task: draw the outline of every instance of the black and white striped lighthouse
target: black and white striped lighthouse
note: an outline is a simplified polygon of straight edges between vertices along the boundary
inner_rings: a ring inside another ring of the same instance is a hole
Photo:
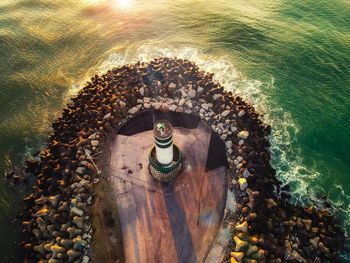
[[[173,130],[172,126],[170,122],[165,120],[159,120],[161,121],[157,121],[154,125],[154,134],[156,150],[156,156],[157,160],[161,165],[165,167],[169,167],[172,165],[173,159]]]
[[[175,179],[180,172],[182,167],[182,155],[180,151],[177,146],[173,142],[173,129],[172,125],[169,121],[165,120],[159,120],[154,123],[154,140],[155,144],[151,151],[149,156],[150,166],[150,171],[154,178],[163,182],[169,182]]]

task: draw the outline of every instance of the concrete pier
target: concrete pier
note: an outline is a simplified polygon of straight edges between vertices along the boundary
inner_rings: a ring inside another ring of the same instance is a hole
[[[144,131],[131,136],[117,135],[112,143],[110,169],[111,187],[118,210],[123,239],[125,258],[126,262],[204,262],[223,219],[227,188],[226,179],[226,166],[220,166],[213,170],[206,169],[211,134],[211,130],[200,121],[195,129],[180,127],[174,127],[174,143],[179,146],[185,157],[185,169],[173,184],[163,184],[157,181],[150,175],[148,165],[148,155],[153,143],[153,131]]]

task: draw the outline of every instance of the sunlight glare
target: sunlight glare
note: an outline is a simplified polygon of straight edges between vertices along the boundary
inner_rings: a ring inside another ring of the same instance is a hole
[[[115,0],[118,7],[122,9],[127,9],[131,7],[133,2],[133,0]]]
[[[101,3],[105,1],[103,0],[83,0],[82,2],[86,4],[91,5],[101,4]]]

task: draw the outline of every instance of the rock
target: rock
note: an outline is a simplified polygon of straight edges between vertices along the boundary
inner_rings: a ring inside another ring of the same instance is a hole
[[[190,108],[191,110],[193,107],[193,105],[192,100],[187,100],[186,102],[186,106]]]
[[[51,246],[50,249],[51,250],[53,254],[52,255],[53,258],[56,258],[58,253],[62,253],[66,251],[65,248],[60,246],[56,244],[56,245]]]
[[[183,98],[181,98],[178,104],[179,106],[183,106],[185,104],[186,100]]]
[[[73,221],[79,229],[82,229],[83,227],[84,217],[74,216],[73,219]]]
[[[237,135],[237,137],[243,139],[247,139],[249,135],[249,132],[247,131],[240,131]]]
[[[329,253],[330,252],[328,248],[321,242],[319,242],[318,245],[318,247],[320,250],[321,251],[324,253]]]
[[[64,255],[62,253],[58,253],[57,256],[58,259],[51,258],[46,262],[51,263],[61,263],[64,261],[60,260],[59,255]],[[38,261],[41,262],[43,261]]]
[[[293,251],[291,254],[291,259],[295,260],[299,262],[303,262],[305,261],[297,251]]]
[[[287,220],[289,221],[285,221],[282,223],[286,226],[292,227],[296,225],[296,224],[297,223],[292,220]]]
[[[235,132],[238,128],[234,126],[231,126],[230,130],[232,131],[230,132]]]
[[[74,227],[69,227],[68,226],[67,231],[69,234],[69,238],[73,238],[81,234],[82,232],[83,231]]]
[[[255,197],[258,197],[260,192],[258,191],[252,191],[252,190],[248,188],[247,190],[246,188],[246,191],[249,197],[249,199],[255,199]]]
[[[87,138],[91,140],[92,140],[96,138],[97,136],[97,132],[96,132],[92,134]],[[88,150],[87,149],[87,151],[88,151]]]
[[[46,216],[49,212],[50,211],[46,208],[44,208],[38,211],[34,214],[34,217],[39,217]]]
[[[233,238],[235,242],[236,246],[235,247],[235,251],[238,252],[242,251],[243,249],[244,248],[248,246],[248,242],[241,240],[238,236],[234,236],[234,238]]]
[[[309,240],[310,244],[315,248],[318,248],[318,244],[320,240],[320,237],[316,236],[315,238]]]
[[[223,134],[219,137],[224,141],[227,139],[227,134]]]
[[[252,210],[254,210],[255,206],[255,197],[258,197],[259,193],[259,191],[252,191],[251,189],[247,188],[246,191],[248,195],[249,199],[249,203],[248,201],[247,206]]]
[[[46,224],[45,220],[44,220],[40,217],[39,216],[36,220],[37,224],[39,228],[42,232],[46,230]]]
[[[173,104],[174,105],[170,105],[169,108],[170,111],[176,111],[177,107],[177,106]]]
[[[235,258],[238,262],[241,262],[244,256],[244,253],[242,252],[232,252],[231,251],[230,256]]]
[[[107,120],[111,118],[111,113],[107,113],[103,118],[105,120]]]
[[[243,215],[244,214],[245,214],[249,212],[249,207],[245,207],[247,206],[243,207],[241,211]]]
[[[97,140],[93,140],[92,139],[91,144],[93,147],[97,147],[99,145],[99,141]]]
[[[60,243],[62,244],[60,245],[63,245],[66,249],[70,249],[73,245],[73,241],[69,239],[62,239]]]
[[[73,239],[74,246],[73,244],[73,249],[79,251],[83,251],[83,249],[87,246],[87,242],[81,238],[81,236],[80,235]]]
[[[62,202],[57,210],[58,212],[62,212],[65,211],[69,212],[69,210],[68,203],[66,202]]]
[[[255,246],[249,246],[248,249],[247,249],[245,254],[247,255],[245,256],[249,256],[248,257],[254,254],[258,251],[258,247],[254,245]]]
[[[156,110],[162,107],[162,103],[161,102],[157,102],[153,104],[153,106]]]
[[[309,231],[311,227],[312,221],[311,219],[303,219],[301,220],[305,228],[305,229]]]
[[[198,94],[202,94],[204,92],[204,88],[202,87],[198,87],[197,92]]]
[[[92,238],[92,236],[88,234],[84,234],[82,237],[83,239],[88,240]]]
[[[151,99],[150,97],[144,97],[143,102],[147,104],[148,103],[150,103]]]
[[[243,173],[243,177],[246,178],[247,178],[251,175],[250,174],[247,168],[246,168]]]
[[[276,207],[277,205],[277,204],[274,199],[270,198],[271,199],[265,199],[265,200],[267,204],[267,208],[269,208],[269,209],[273,207]]]
[[[130,109],[129,108],[128,113],[132,115],[136,113],[137,111],[138,113],[139,108],[138,107],[134,107]]]
[[[238,182],[240,186],[240,190],[243,191],[248,187],[248,184],[246,179],[244,178],[239,178]]]
[[[123,101],[120,101],[119,103],[120,107],[122,110],[126,108],[127,104]]]
[[[240,110],[237,115],[240,117],[241,117],[245,115],[245,111],[244,110]]]
[[[249,213],[249,214],[246,218],[246,220],[250,221],[256,219],[257,218],[257,214],[255,213],[251,213],[253,212]]]
[[[319,231],[319,228],[315,227],[312,227],[311,230],[311,232],[316,233],[320,232]]]
[[[74,216],[79,216],[79,217],[83,216],[84,212],[80,209],[76,207],[72,207],[70,210],[70,213]]]
[[[188,97],[191,99],[195,98],[196,96],[196,91],[192,89],[192,91],[191,89],[188,93]]]
[[[82,263],[87,263],[91,260],[90,259],[88,256],[84,255],[82,261]]]
[[[47,202],[48,199],[49,198],[42,195],[40,198],[35,199],[35,204],[43,205],[46,201]]]
[[[177,90],[176,84],[174,83],[170,83],[168,87],[169,92],[173,93],[174,92]]]
[[[262,244],[266,241],[264,241],[264,237],[263,236],[259,238],[259,236],[257,235],[252,235],[254,236],[250,236],[250,239],[253,244]]]
[[[265,251],[263,249],[259,249],[257,253],[251,256],[251,258],[258,260],[257,262],[265,262]]]
[[[76,259],[80,257],[82,253],[78,251],[72,250],[68,250],[67,254],[69,257],[69,262],[72,262]]]
[[[214,94],[213,96],[213,100],[216,101],[223,96],[220,94]]]
[[[226,141],[225,146],[226,144],[226,148],[232,148],[233,144],[232,141]]]
[[[44,248],[44,247],[43,243],[42,243],[38,245],[33,247],[33,250],[38,252],[42,255],[45,256],[47,252],[46,251]]]
[[[35,228],[34,228],[32,232],[36,238],[36,239],[40,240],[42,235],[41,236],[41,231],[39,229]]]
[[[241,232],[246,233],[248,228],[248,226],[247,221],[244,221],[244,222],[235,226],[235,229]]]
[[[29,243],[27,243],[23,245],[24,250],[25,249],[29,249],[28,250],[33,248],[33,244]]]
[[[201,103],[201,107],[205,110],[208,111],[211,105],[208,103],[204,103],[202,105]]]
[[[53,233],[55,230],[55,226],[53,224],[49,224],[47,227],[47,229],[49,233]]]
[[[61,196],[62,195],[58,194],[54,196],[49,196],[48,198],[48,202],[51,203],[52,206],[56,207],[58,204],[60,200]]]
[[[140,95],[143,97],[145,93],[145,91],[144,87],[141,87],[139,90]]]
[[[76,169],[76,173],[81,174],[79,175],[84,175],[85,173],[85,167],[79,167]]]
[[[229,115],[230,114],[230,110],[226,110],[222,112],[221,115],[221,116],[225,117]]]
[[[44,248],[46,251],[50,251],[50,247],[54,244],[54,242],[52,239],[51,242],[47,243],[49,242],[43,242],[44,246]]]

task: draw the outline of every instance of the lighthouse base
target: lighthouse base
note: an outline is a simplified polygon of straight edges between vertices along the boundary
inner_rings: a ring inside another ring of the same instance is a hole
[[[183,157],[179,149],[176,145],[173,145],[173,160],[171,164],[166,166],[163,165],[158,162],[156,156],[156,149],[157,148],[153,147],[149,155],[150,171],[151,175],[157,180],[161,181],[162,182],[170,182],[174,181],[181,172],[183,165]]]

